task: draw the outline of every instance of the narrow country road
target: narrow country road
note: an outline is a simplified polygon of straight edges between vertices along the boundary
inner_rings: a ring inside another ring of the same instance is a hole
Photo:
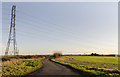
[[[79,77],[83,77],[81,76],[80,75],[80,74],[76,72],[71,69],[64,66],[50,61],[46,59],[43,61],[43,67],[34,72],[29,75],[33,75],[31,76],[36,75],[79,75]]]

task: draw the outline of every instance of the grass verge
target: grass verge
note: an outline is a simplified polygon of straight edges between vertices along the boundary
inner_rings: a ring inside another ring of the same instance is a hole
[[[15,76],[23,76],[35,71],[36,70],[42,66],[42,62],[41,62],[43,58],[38,58],[40,59],[28,60],[24,60],[15,64],[7,66],[2,66],[2,77],[7,77],[5,76],[9,77],[8,76],[10,77]]]

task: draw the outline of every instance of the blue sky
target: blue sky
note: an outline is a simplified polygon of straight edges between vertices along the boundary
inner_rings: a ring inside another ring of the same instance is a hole
[[[15,3],[11,2],[9,3],[2,3],[2,23],[3,37],[2,41],[3,41],[2,45],[4,46],[3,50],[4,50],[7,43],[10,23],[10,12],[12,5],[16,5],[16,35],[18,47],[20,54],[50,54],[56,51],[60,51],[65,54],[77,54],[82,53],[82,54],[86,53],[90,53],[94,52],[104,54],[114,53],[118,53],[118,13],[118,9],[117,2],[36,2],[38,3],[32,2],[21,2]]]

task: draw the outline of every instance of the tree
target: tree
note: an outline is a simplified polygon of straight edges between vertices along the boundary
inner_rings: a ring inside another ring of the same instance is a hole
[[[62,56],[62,53],[58,52],[55,52],[53,55],[53,57],[57,58],[58,57]]]

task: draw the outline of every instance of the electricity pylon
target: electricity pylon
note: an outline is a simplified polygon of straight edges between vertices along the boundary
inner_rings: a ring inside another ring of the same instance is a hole
[[[13,56],[18,55],[17,45],[16,40],[16,27],[15,29],[16,25],[15,23],[16,13],[16,5],[14,5],[12,6],[11,15],[11,22],[10,27],[9,36],[6,49],[5,54],[5,56],[11,55],[9,56],[15,55]],[[12,51],[10,51],[11,48]],[[13,43],[12,45],[10,44]]]

